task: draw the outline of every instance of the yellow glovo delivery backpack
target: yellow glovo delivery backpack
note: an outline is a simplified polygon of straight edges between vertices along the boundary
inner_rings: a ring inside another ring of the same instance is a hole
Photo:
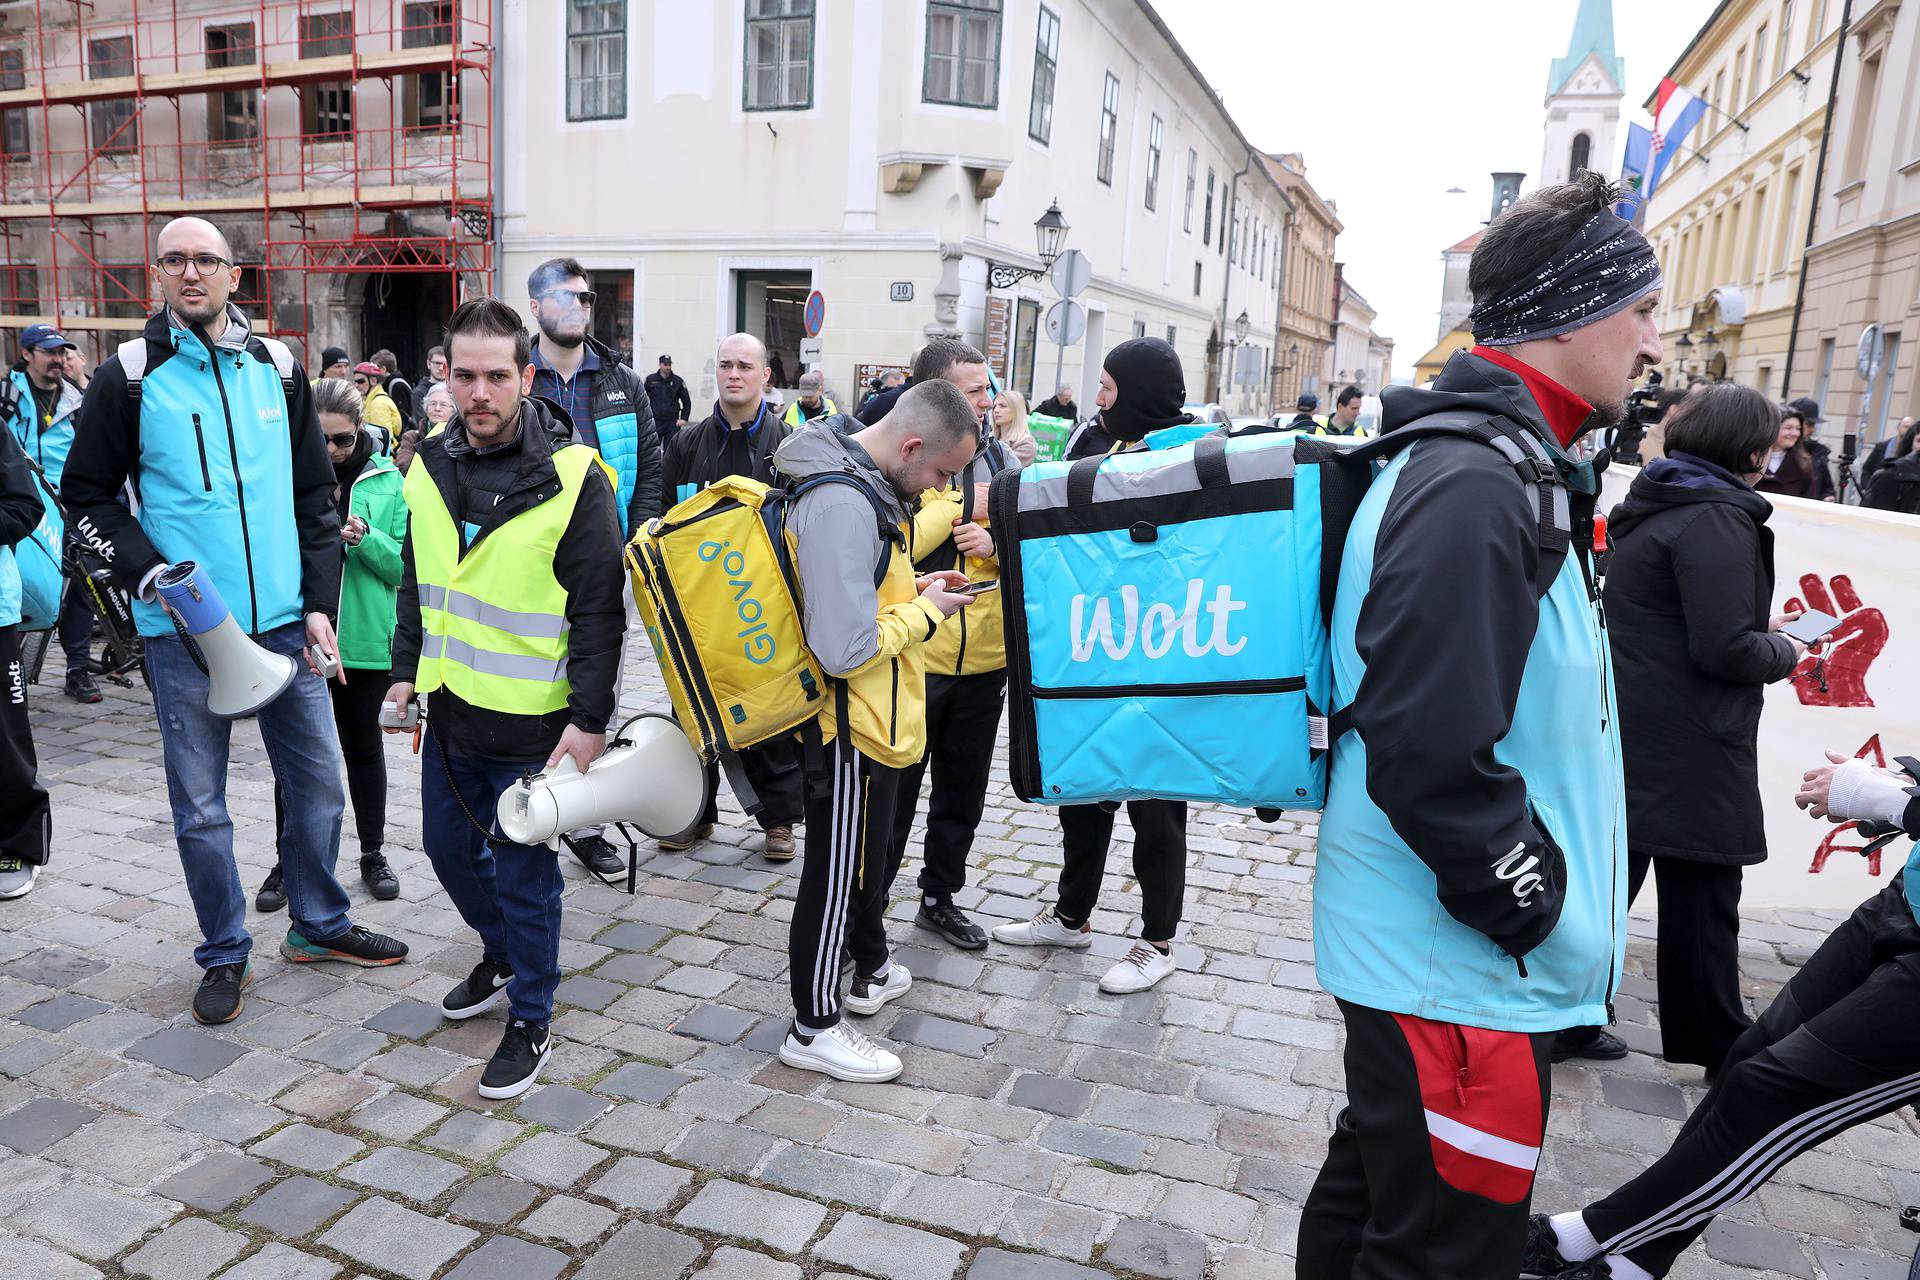
[[[785,529],[786,514],[800,495],[824,483],[846,483],[861,491],[873,506],[881,533],[881,553],[874,572],[876,588],[884,578],[893,546],[905,544],[881,497],[855,472],[821,473],[791,485],[769,485],[747,477],[727,476],[643,525],[625,552],[635,596],[681,727],[703,759],[722,763],[738,800],[750,814],[760,805],[738,762],[739,750],[797,730],[810,751],[818,751],[820,699],[830,695],[845,700],[845,683],[827,676],[804,643],[799,586]]]

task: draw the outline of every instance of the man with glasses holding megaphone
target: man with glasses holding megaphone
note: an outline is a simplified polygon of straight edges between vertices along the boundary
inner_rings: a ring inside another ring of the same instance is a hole
[[[332,496],[335,480],[306,377],[284,345],[254,333],[244,313],[227,301],[241,277],[225,236],[206,220],[180,217],[161,229],[152,276],[167,305],[100,367],[81,406],[63,491],[78,536],[97,549],[132,595],[159,721],[176,841],[203,939],[194,956],[206,972],[193,1000],[193,1016],[206,1025],[229,1022],[241,1012],[252,944],[225,797],[231,719],[256,714],[277,786],[290,802],[279,848],[292,923],[280,950],[289,961],[389,965],[406,958],[406,944],[353,925],[346,893],[334,875],[344,809],[336,731],[322,677],[339,671],[333,622],[340,586],[339,523]],[[139,501],[137,516],[118,501],[129,480]]]

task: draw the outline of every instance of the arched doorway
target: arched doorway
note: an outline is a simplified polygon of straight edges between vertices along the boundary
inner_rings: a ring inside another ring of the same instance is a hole
[[[1568,177],[1569,182],[1576,179],[1581,171],[1590,167],[1591,149],[1591,138],[1587,133],[1581,132],[1575,136],[1571,144]]]
[[[413,381],[425,368],[427,349],[440,343],[446,321],[453,308],[451,277],[447,271],[384,273],[367,276],[362,305],[363,350],[350,353],[355,363],[382,347],[394,352],[401,375]]]

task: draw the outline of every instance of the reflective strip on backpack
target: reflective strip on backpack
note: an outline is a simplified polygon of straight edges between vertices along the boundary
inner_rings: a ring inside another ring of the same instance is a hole
[[[488,603],[463,592],[428,583],[418,583],[421,609],[442,611],[452,617],[474,622],[489,628],[524,638],[546,640],[563,638],[568,632],[569,624],[563,615],[516,611]]]
[[[506,653],[482,649],[458,638],[429,634],[423,637],[422,660],[442,661],[465,668],[479,675],[551,685],[567,681],[568,658],[547,659],[532,655]]]

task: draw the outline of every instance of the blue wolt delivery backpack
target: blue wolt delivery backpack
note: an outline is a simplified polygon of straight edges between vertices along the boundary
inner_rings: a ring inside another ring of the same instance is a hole
[[[1362,497],[1382,463],[1417,438],[1462,435],[1498,449],[1537,495],[1540,515],[1540,595],[1553,583],[1571,543],[1567,496],[1550,458],[1539,443],[1498,419],[1447,415],[1424,419],[1351,449],[1312,437],[1208,435],[1194,441],[1001,472],[992,483],[989,512],[1001,563],[1010,691],[1011,778],[1017,794],[1028,801],[1063,804],[1154,798],[1214,802],[1265,810],[1322,808],[1326,795],[1329,748],[1345,729],[1345,711],[1333,709],[1329,621],[1346,535]]]

